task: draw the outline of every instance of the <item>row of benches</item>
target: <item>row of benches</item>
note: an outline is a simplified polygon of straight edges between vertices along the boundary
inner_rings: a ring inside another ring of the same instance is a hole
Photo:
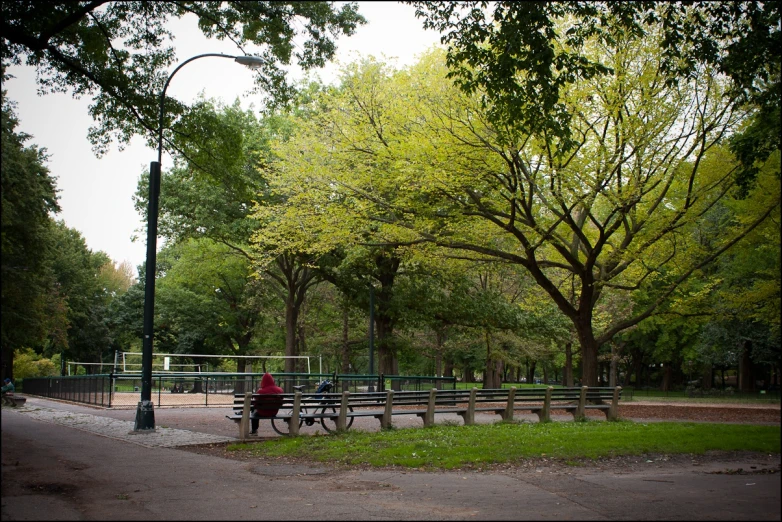
[[[348,392],[319,394],[298,392],[277,395],[235,394],[233,414],[226,417],[240,424],[240,438],[244,439],[249,434],[249,418],[283,420],[289,435],[298,435],[299,428],[304,421],[310,424],[319,420],[328,430],[329,422],[337,430],[346,430],[356,417],[373,417],[379,420],[382,428],[391,428],[393,415],[415,415],[422,418],[424,426],[433,426],[435,414],[454,413],[463,418],[465,425],[475,424],[475,412],[499,414],[505,420],[512,420],[515,411],[534,412],[542,422],[549,421],[552,410],[563,410],[573,415],[574,419],[584,419],[587,410],[601,410],[609,421],[617,419],[621,388],[591,387],[570,388],[492,389],[451,390],[364,392],[352,393]],[[279,408],[277,416],[256,416],[254,412],[255,403],[262,409]],[[278,426],[283,423],[277,422],[274,429],[279,432]],[[299,418],[299,423],[290,421]]]

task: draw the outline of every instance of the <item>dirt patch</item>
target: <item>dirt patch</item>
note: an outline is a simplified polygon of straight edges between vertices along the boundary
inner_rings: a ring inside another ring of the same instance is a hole
[[[655,404],[619,403],[619,414],[620,418],[640,419],[682,420],[686,421],[709,422],[744,423],[755,424],[780,423],[781,418],[779,405],[774,406],[756,407],[717,405],[667,404]],[[587,413],[589,416],[604,417],[601,413],[592,411]]]
[[[79,489],[75,485],[58,483],[28,483],[23,486],[25,489],[34,493],[43,494],[70,495]]]

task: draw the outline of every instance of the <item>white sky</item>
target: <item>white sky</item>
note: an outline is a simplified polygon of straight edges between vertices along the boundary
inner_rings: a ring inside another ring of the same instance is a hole
[[[110,152],[99,159],[93,154],[87,135],[92,120],[88,113],[89,99],[76,100],[69,94],[37,95],[34,69],[22,66],[7,69],[14,77],[3,84],[9,99],[17,102],[16,114],[20,122],[17,131],[33,136],[27,143],[46,148],[50,157],[47,164],[52,175],[57,178],[61,211],[56,217],[82,233],[90,250],[106,252],[117,264],[127,260],[136,269],[146,258],[146,224],[134,208],[132,198],[141,174],[148,171],[150,162],[156,159],[157,151],[147,147],[139,136],[121,152],[114,143]],[[395,58],[398,66],[410,65],[418,55],[439,42],[439,34],[422,30],[422,22],[414,17],[414,7],[394,2],[359,2],[359,11],[369,21],[352,36],[338,40],[337,62],[350,63],[357,55]],[[231,103],[239,96],[244,107],[261,107],[260,97],[244,96],[253,86],[253,72],[227,59],[203,58],[187,64],[173,78],[166,94],[189,103],[201,92],[207,97]],[[178,60],[171,70],[184,60],[197,54],[214,52],[236,55],[239,51],[229,43],[206,39],[196,27],[195,16],[171,22]],[[337,66],[332,62],[317,72],[325,82],[333,80]],[[162,166],[164,171],[172,165],[171,158],[164,153]]]

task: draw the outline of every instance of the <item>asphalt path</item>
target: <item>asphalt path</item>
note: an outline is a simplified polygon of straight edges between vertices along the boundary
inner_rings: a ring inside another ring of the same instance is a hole
[[[196,430],[162,427],[153,434],[133,434],[131,421],[90,414],[86,408],[36,399],[31,407],[23,409],[3,408],[0,429],[2,440],[2,520],[464,520],[781,520],[779,457],[758,456],[756,461],[713,461],[701,466],[650,465],[642,470],[580,469],[566,471],[545,466],[478,471],[435,472],[344,469],[269,460],[236,461],[182,450],[183,445],[199,441],[204,434]],[[740,465],[746,473],[735,472]]]

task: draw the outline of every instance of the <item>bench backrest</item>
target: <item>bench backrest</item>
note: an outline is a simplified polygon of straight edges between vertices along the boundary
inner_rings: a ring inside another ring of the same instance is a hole
[[[253,393],[251,403],[254,410],[256,404],[263,409],[264,402],[268,402],[270,409],[292,408],[296,394],[290,393],[271,395],[261,395]],[[373,407],[384,406],[387,398],[386,392],[356,392],[348,394],[348,404],[353,407]],[[394,406],[427,406],[430,399],[430,391],[426,391],[402,391],[394,392],[393,399]],[[435,406],[453,406],[469,402],[471,390],[462,389],[458,390],[436,390]],[[301,401],[309,407],[318,407],[341,404],[343,393],[301,393]],[[486,403],[507,402],[510,389],[475,389],[475,403]],[[582,391],[582,387],[571,387],[567,388],[551,388],[551,401],[565,402],[579,401]],[[514,402],[532,401],[539,402],[544,400],[547,388],[516,388]],[[585,399],[590,402],[604,402],[612,400],[615,389],[606,387],[587,388]],[[244,394],[235,394],[233,410],[241,411],[244,400]]]

